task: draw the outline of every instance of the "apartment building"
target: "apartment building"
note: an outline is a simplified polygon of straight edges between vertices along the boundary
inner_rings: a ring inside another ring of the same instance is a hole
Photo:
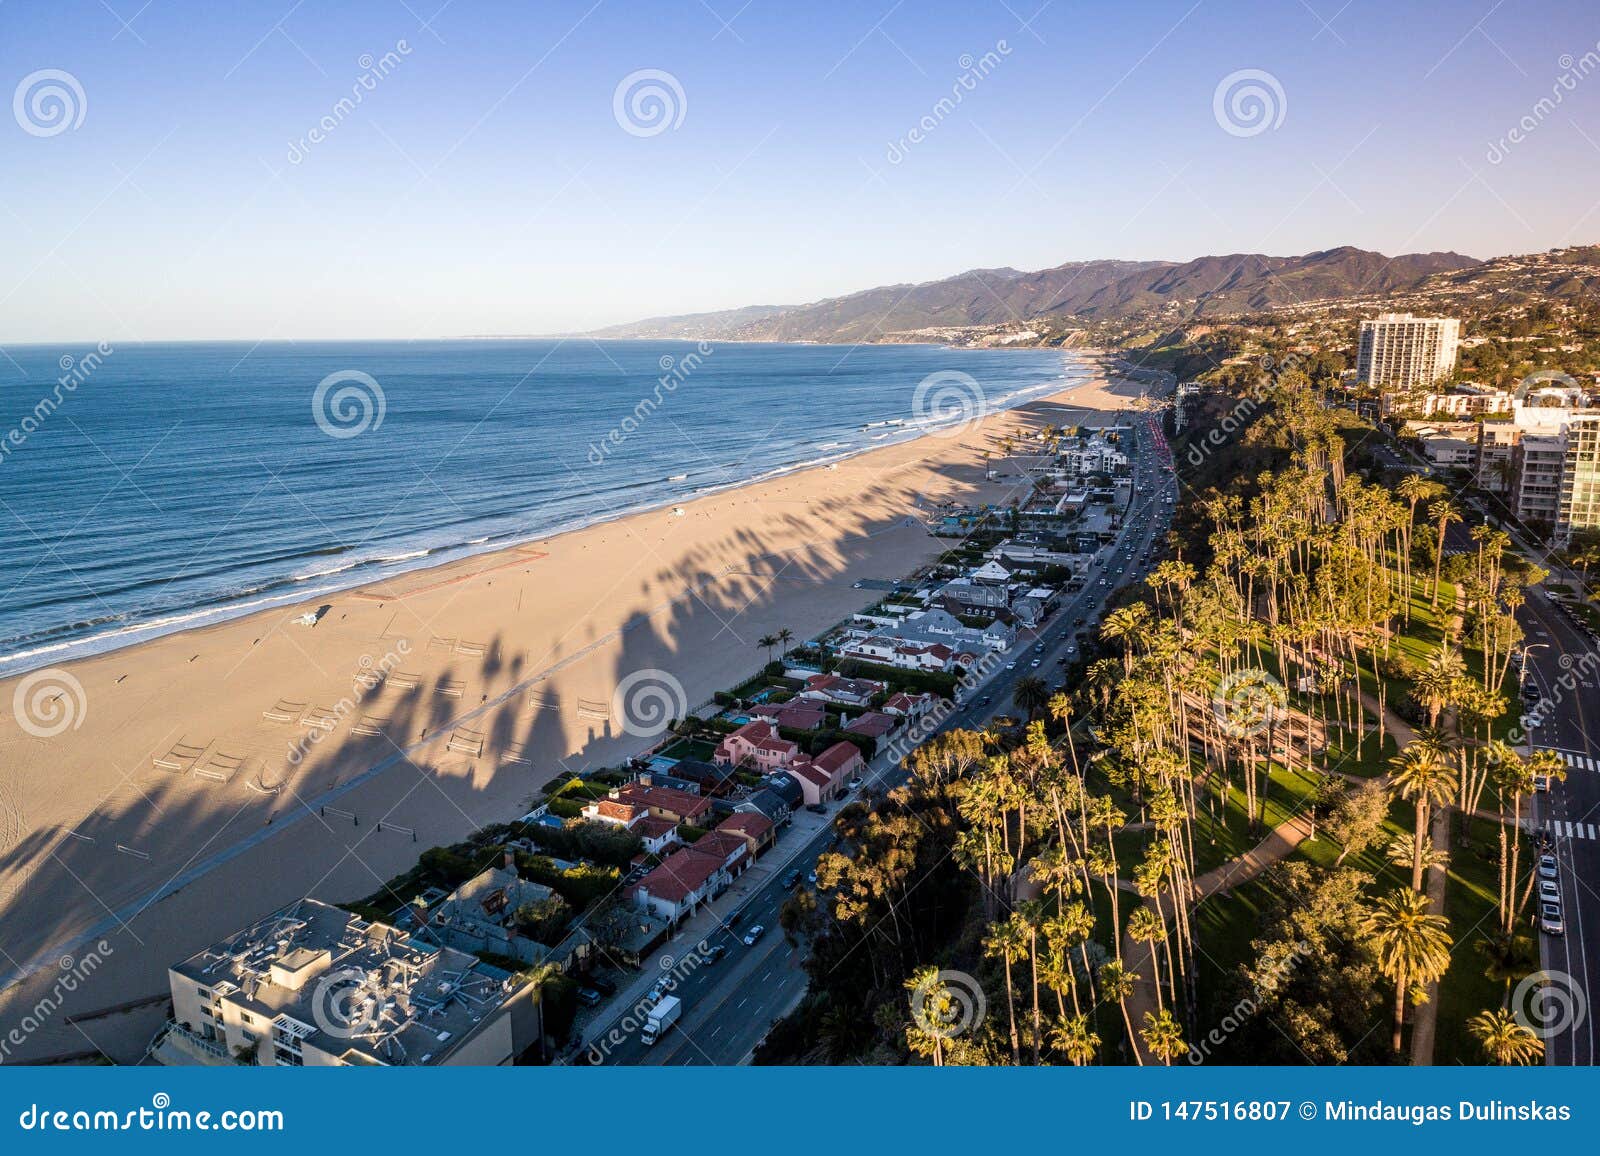
[[[1564,546],[1570,543],[1575,534],[1600,531],[1600,414],[1577,415],[1565,430],[1565,458],[1562,472],[1560,498],[1555,522],[1556,542]]]
[[[175,1065],[341,1066],[507,1065],[539,1038],[539,1011],[531,985],[466,953],[416,938],[398,929],[312,899],[303,898],[168,969],[175,1018],[154,1058]]]
[[[1460,321],[1453,318],[1422,318],[1409,314],[1387,313],[1361,323],[1356,368],[1356,379],[1373,386],[1407,389],[1430,385],[1449,376],[1454,370],[1458,353]]]

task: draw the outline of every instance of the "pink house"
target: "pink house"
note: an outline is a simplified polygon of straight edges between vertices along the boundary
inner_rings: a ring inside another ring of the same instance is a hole
[[[865,764],[858,747],[852,743],[840,740],[813,758],[798,758],[787,770],[801,786],[805,805],[816,805],[841,795],[849,779],[861,771]]]
[[[753,719],[722,739],[715,752],[715,761],[732,766],[751,766],[764,773],[785,768],[800,754],[797,743],[781,738],[771,723],[762,719]]]

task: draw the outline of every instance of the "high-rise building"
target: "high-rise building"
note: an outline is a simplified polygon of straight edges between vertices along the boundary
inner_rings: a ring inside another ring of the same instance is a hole
[[[1421,318],[1408,314],[1389,313],[1361,323],[1356,370],[1356,380],[1375,386],[1405,389],[1430,385],[1447,377],[1454,371],[1458,349],[1460,321],[1453,318]]]
[[[1576,415],[1565,429],[1565,458],[1561,480],[1560,500],[1555,525],[1557,543],[1564,546],[1570,544],[1575,534],[1600,532],[1600,414]]]

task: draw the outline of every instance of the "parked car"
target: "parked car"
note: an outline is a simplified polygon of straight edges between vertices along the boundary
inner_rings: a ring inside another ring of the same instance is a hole
[[[859,789],[863,786],[864,782],[860,777],[850,779],[847,785],[849,789],[853,791]]]
[[[1546,901],[1559,904],[1561,897],[1559,886],[1555,881],[1548,879],[1540,879],[1539,884],[1539,893],[1541,901]]]
[[[1553,936],[1564,936],[1564,923],[1561,907],[1557,904],[1542,901],[1540,905],[1540,930],[1546,934]]]
[[[1549,792],[1551,783],[1549,776],[1543,775],[1535,775],[1533,778],[1533,784],[1536,792]]]
[[[1538,873],[1542,880],[1555,880],[1558,876],[1558,867],[1556,857],[1547,854],[1539,856],[1538,863]]]
[[[764,925],[756,924],[751,927],[745,934],[743,938],[743,943],[747,946],[753,946],[761,937],[764,933]]]
[[[578,998],[584,1005],[592,1007],[598,1005],[602,1000],[601,994],[593,989],[588,987],[579,987],[577,994]]]
[[[597,975],[586,976],[588,986],[608,996],[616,994],[618,989],[616,984],[607,978]]]

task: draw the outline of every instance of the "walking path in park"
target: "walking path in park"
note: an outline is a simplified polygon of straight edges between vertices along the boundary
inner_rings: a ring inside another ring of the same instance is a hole
[[[1299,814],[1273,828],[1264,839],[1247,852],[1194,879],[1196,906],[1216,894],[1226,895],[1234,886],[1249,881],[1285,858],[1312,832],[1309,817]],[[1146,1013],[1154,1016],[1158,1010],[1159,943],[1140,943],[1124,934],[1120,953],[1127,967],[1138,976],[1128,1001],[1127,1014],[1134,1026],[1137,1060],[1143,1064],[1156,1063],[1138,1033],[1144,1026]],[[1384,717],[1386,729],[1402,748],[1415,738],[1413,728],[1384,707],[1371,695],[1362,693],[1363,708]],[[1430,1000],[1426,1042],[1428,1059],[1415,1061],[1416,1040],[1423,1030],[1423,1009],[1419,1009],[1413,1036],[1414,1062],[1431,1063],[1435,1002]],[[1442,910],[1445,871],[1439,868],[1437,881],[1430,875],[1429,890],[1436,912]],[[1436,816],[1433,835],[1436,846],[1440,846],[1439,820]],[[1448,814],[1444,815],[1446,831],[1444,841],[1448,841]],[[1387,781],[1387,773],[1378,780]]]

